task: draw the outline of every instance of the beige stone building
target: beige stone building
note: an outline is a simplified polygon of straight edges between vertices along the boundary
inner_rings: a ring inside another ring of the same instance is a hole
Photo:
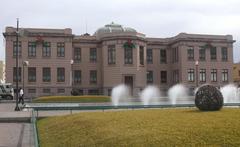
[[[0,61],[0,83],[5,83],[5,65],[3,61]]]
[[[218,86],[224,85],[232,82],[233,46],[234,41],[231,35],[205,35],[181,33],[174,37],[168,38],[154,38],[146,37],[146,35],[138,32],[135,29],[112,23],[98,29],[93,35],[86,34],[82,35],[73,35],[71,29],[52,29],[20,28],[19,49],[20,56],[19,60],[20,66],[19,74],[21,78],[19,79],[20,85],[24,83],[25,90],[25,94],[30,97],[34,97],[44,95],[69,95],[73,88],[79,94],[100,94],[109,95],[113,87],[119,84],[124,83],[130,86],[133,95],[137,96],[138,92],[145,88],[147,85],[152,84],[158,86],[161,90],[166,92],[169,87],[178,83],[184,83],[188,88],[193,89],[201,84],[208,83]],[[15,58],[16,54],[16,29],[12,27],[6,27],[6,31],[3,34],[6,40],[6,81],[15,84],[16,78]],[[25,65],[26,61],[30,64]]]
[[[233,64],[233,81],[236,85],[240,86],[240,63],[237,63]]]

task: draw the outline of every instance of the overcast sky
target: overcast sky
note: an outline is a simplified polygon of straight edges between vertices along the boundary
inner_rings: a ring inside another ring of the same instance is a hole
[[[72,28],[74,34],[80,35],[86,32],[86,25],[87,27],[87,32],[92,34],[100,27],[113,21],[114,22],[125,26],[134,28],[139,32],[146,34],[147,37],[172,37],[181,32],[192,33],[224,35],[229,34],[233,35],[236,42],[234,45],[234,62],[240,62],[240,49],[239,45],[240,35],[240,0],[160,0],[0,0],[0,27],[2,32],[4,32],[6,26],[16,26],[16,18],[20,18],[20,27],[61,28]],[[5,49],[3,36],[1,34],[0,39],[0,60],[5,60]]]

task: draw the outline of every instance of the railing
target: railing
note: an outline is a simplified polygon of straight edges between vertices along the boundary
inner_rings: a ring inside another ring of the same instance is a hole
[[[35,114],[34,108],[32,111],[31,120],[31,121],[33,128],[34,143],[34,146],[36,147],[40,147],[39,142],[38,134],[37,125]]]

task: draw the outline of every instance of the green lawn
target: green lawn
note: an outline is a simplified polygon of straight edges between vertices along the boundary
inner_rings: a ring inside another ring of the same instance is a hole
[[[52,103],[65,102],[63,103],[67,102],[71,102],[69,103],[73,102],[86,103],[91,103],[106,102],[110,102],[110,97],[108,96],[89,95],[84,95],[82,96],[50,96],[40,97],[38,98],[33,100],[33,102],[42,103]]]
[[[96,112],[88,112],[71,115],[41,119],[37,123],[39,133],[40,143],[41,147],[58,147],[65,146],[63,147],[74,146],[107,146],[111,147],[124,146],[134,146],[138,147],[145,146],[205,146],[240,146],[240,109],[235,109],[225,108],[220,111],[205,112],[201,112],[194,108],[188,109],[158,109],[138,110],[118,111]]]

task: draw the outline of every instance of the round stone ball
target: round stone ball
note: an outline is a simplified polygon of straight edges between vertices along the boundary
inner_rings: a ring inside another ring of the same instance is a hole
[[[195,95],[195,104],[198,109],[202,111],[216,111],[221,109],[223,105],[223,97],[219,89],[213,86],[214,85],[210,85],[206,84],[208,85],[204,85],[200,87],[199,87]]]

